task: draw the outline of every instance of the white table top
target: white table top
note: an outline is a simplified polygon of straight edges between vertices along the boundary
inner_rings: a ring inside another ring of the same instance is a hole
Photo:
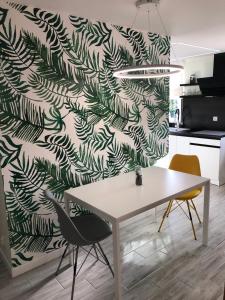
[[[174,171],[162,168],[155,167],[151,167],[142,170],[143,176],[143,186],[135,186],[135,172],[126,173],[121,175],[96,182],[90,184],[67,190],[65,194],[67,200],[71,200],[96,213],[103,217],[107,217],[108,220],[118,221],[120,222],[147,210],[155,207],[179,195],[205,184],[210,180],[205,178]]]

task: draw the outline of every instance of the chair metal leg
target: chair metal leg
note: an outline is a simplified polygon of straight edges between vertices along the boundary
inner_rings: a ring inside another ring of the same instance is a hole
[[[79,246],[77,246],[76,249],[75,259],[73,272],[73,276],[72,289],[71,296],[71,300],[73,300],[74,293],[75,283],[76,276],[77,264],[79,250]]]
[[[69,245],[68,243],[64,251],[62,256],[61,257],[59,264],[55,273],[56,277],[57,276],[61,266],[63,260],[66,254],[67,250],[69,246]]]
[[[194,226],[191,212],[190,207],[189,201],[187,200],[186,202],[187,204],[189,215],[191,223],[194,236],[195,240],[197,240],[196,234]]]
[[[86,256],[83,261],[76,275],[78,275],[83,266],[91,252],[93,248],[93,244],[92,247],[90,247],[89,251],[88,251]]]
[[[224,291],[223,296],[223,300],[225,300],[225,284],[224,286]]]
[[[98,254],[96,249],[96,245],[94,243],[93,246],[97,260],[98,262],[99,259]]]
[[[182,211],[184,214],[188,219],[189,221],[190,219],[190,218],[186,212],[183,208],[182,206],[183,202],[184,202],[187,200],[183,201],[176,200],[176,202],[178,206]],[[179,203],[180,201],[181,203],[182,204]]]
[[[170,200],[169,203],[163,215],[163,217],[161,223],[159,227],[158,232],[160,232],[161,228],[168,213],[170,209]]]
[[[114,278],[114,273],[110,264],[107,257],[104,252],[100,244],[101,243],[97,243],[98,246],[101,254],[102,254],[102,256],[109,268]]]
[[[196,214],[200,224],[202,224],[201,220],[198,213],[195,205],[192,199],[191,202],[194,210]]]
[[[75,253],[75,246],[73,246],[72,249],[72,264],[74,267]]]
[[[169,206],[170,205],[168,210],[167,217],[168,217],[171,211],[173,204],[173,200],[170,200],[169,202]]]

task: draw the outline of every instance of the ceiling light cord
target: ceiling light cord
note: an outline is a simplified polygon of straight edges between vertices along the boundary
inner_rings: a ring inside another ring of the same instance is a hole
[[[148,32],[151,33],[151,26],[150,13],[150,9],[147,10],[147,14],[148,28]]]
[[[130,29],[134,29],[133,28],[136,23],[136,22],[140,9],[141,8],[137,7],[135,16],[134,17],[133,22],[131,24]]]
[[[170,76],[179,72],[183,70],[183,66],[179,65],[160,63],[162,64],[151,64],[147,63],[146,65],[137,66],[137,65],[123,67],[113,72],[113,76],[117,78],[126,79],[141,79],[156,78],[160,78]],[[161,0],[137,0],[136,3],[137,9],[131,28],[133,28],[133,27],[136,22],[136,21],[139,11],[140,6],[146,4],[153,3],[157,4]],[[167,36],[169,37],[161,16],[156,5],[156,10],[164,30]],[[148,9],[147,12],[148,16],[148,20],[149,32],[151,31],[150,24],[150,9]],[[170,42],[170,48],[174,53],[174,57],[177,59],[173,48]]]
[[[169,37],[170,37],[170,36],[168,32],[161,16],[160,12],[158,8],[158,4],[155,4],[156,10],[157,13],[159,18],[162,25],[162,27],[166,36]],[[173,53],[175,60],[176,61],[180,61],[176,55],[176,54],[171,42],[171,37],[170,40],[170,44],[171,52]]]

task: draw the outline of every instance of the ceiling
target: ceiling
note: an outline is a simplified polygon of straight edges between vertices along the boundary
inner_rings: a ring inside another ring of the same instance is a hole
[[[172,51],[172,57],[176,56],[179,59],[212,53],[225,51],[225,0],[161,0],[159,6],[159,10],[163,20],[167,32],[171,35],[174,51]],[[87,17],[91,19],[101,20],[120,25],[130,26],[134,21],[137,10],[134,4],[136,0],[44,0],[17,0],[17,2],[28,4],[35,7],[57,11],[64,11],[74,15]],[[149,29],[147,14],[148,6],[140,8],[133,28],[145,30]],[[157,15],[154,5],[150,5],[150,30],[154,32],[165,33]]]

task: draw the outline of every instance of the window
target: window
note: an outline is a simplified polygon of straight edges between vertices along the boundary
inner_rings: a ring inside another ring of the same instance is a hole
[[[175,115],[176,109],[179,109],[180,113],[180,123],[182,119],[181,118],[181,101],[180,97],[172,97],[174,98],[170,99],[169,106],[169,123],[175,123],[176,121],[176,117]]]

